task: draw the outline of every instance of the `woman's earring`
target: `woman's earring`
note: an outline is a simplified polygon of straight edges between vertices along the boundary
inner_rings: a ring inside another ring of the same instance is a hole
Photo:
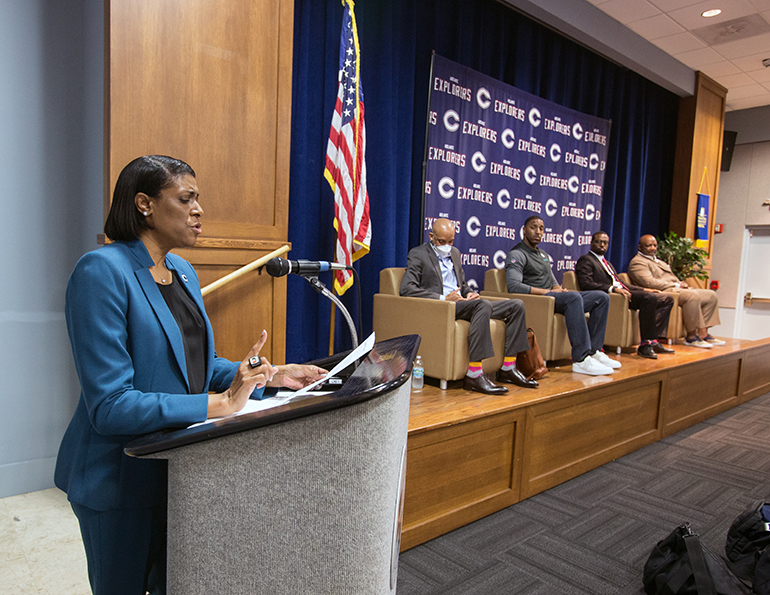
[[[148,211],[144,211],[143,214],[144,216],[148,216],[149,214],[149,212]]]

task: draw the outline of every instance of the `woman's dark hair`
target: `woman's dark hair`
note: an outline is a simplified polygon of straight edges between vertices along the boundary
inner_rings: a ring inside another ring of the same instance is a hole
[[[105,234],[113,241],[132,241],[138,239],[141,231],[149,228],[145,219],[136,207],[134,200],[137,193],[143,193],[156,199],[162,190],[172,184],[178,177],[188,174],[195,177],[195,172],[187,163],[171,157],[158,155],[138,157],[124,167],[117,180],[110,209],[104,227]]]

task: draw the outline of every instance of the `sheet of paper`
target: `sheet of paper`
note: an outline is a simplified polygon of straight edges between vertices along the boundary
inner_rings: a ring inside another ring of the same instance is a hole
[[[339,363],[328,373],[326,377],[293,393],[295,396],[299,396],[312,390],[317,386],[321,384],[328,378],[334,377],[339,372],[347,367],[352,363],[368,354],[373,348],[375,341],[375,334],[373,331],[369,337]]]
[[[234,415],[240,415],[268,409],[280,406],[289,402],[298,397],[306,394],[322,383],[328,378],[332,377],[358,359],[363,357],[371,351],[375,342],[375,335],[373,332],[369,337],[347,356],[328,373],[326,377],[297,391],[286,389],[280,389],[277,394],[269,398],[261,400],[250,399],[242,410]],[[218,420],[223,418],[211,418],[203,422],[199,422],[188,427],[191,428]],[[315,391],[313,395],[320,395],[327,394],[333,391]]]

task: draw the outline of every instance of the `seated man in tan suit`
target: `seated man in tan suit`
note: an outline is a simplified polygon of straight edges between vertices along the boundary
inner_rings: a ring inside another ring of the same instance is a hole
[[[673,273],[669,265],[656,257],[657,241],[653,235],[645,235],[640,238],[638,254],[631,259],[628,268],[628,275],[633,283],[640,286],[677,293],[682,311],[686,334],[683,344],[703,348],[710,348],[716,345],[724,345],[725,342],[710,335],[708,331],[709,327],[720,324],[718,309],[718,299],[714,290],[691,288],[687,283],[678,279]]]

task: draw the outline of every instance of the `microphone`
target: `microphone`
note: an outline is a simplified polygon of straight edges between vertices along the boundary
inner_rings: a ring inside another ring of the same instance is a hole
[[[331,270],[351,270],[352,267],[342,264],[334,263],[326,261],[294,260],[288,260],[278,257],[273,257],[265,265],[265,270],[270,276],[277,277],[284,276],[290,273],[301,275],[312,275]]]

